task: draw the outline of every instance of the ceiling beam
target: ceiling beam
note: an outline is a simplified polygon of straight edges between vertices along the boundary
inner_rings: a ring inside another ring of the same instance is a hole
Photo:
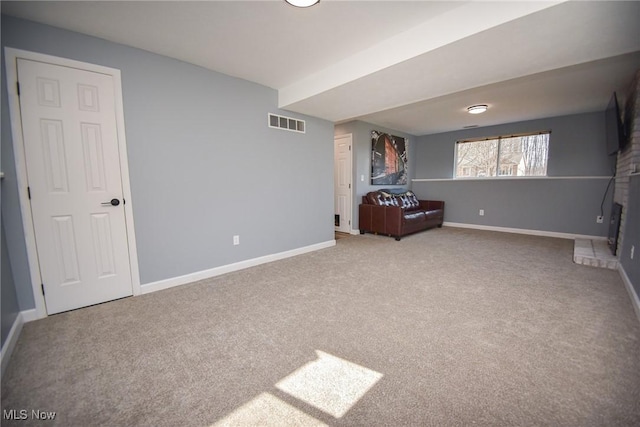
[[[279,106],[283,108],[332,89],[401,63],[475,34],[530,14],[556,5],[565,1],[505,2],[472,2],[461,2],[459,6],[443,13],[423,23],[323,69],[279,90]]]

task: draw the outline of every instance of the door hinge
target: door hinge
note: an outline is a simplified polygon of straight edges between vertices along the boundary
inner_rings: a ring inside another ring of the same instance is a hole
[[[44,296],[45,294],[44,286],[45,285],[41,284],[42,295]]]
[[[19,97],[20,95],[20,86],[19,82],[16,82],[17,94]]]
[[[28,195],[28,199],[31,200],[31,197],[30,188],[28,185],[27,189]]]
[[[351,185],[350,183],[348,188],[351,189]]]

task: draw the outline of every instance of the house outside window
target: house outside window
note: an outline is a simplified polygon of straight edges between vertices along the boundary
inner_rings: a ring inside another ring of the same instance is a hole
[[[480,139],[457,141],[456,146],[456,163],[455,178],[489,178],[507,176],[547,176],[550,130],[531,134],[511,135]]]
[[[513,165],[502,165],[500,166],[499,175],[502,176],[513,176],[514,174],[513,172],[514,168],[517,168],[517,166]]]

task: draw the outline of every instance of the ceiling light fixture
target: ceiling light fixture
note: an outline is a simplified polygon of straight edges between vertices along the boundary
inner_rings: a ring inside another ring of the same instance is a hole
[[[488,106],[483,104],[481,105],[474,105],[467,108],[467,111],[471,114],[480,114],[485,112],[486,110],[487,112]]]
[[[285,0],[287,3],[291,5],[296,7],[303,8],[309,7],[319,3],[320,0]]]

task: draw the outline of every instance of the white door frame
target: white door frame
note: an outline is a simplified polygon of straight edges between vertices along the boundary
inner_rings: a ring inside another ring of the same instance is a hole
[[[335,158],[336,140],[343,138],[349,138],[350,140],[349,160],[351,180],[351,186],[349,190],[349,204],[350,218],[348,218],[349,223],[349,234],[357,234],[353,228],[353,215],[354,217],[353,207],[354,203],[353,202],[354,180],[353,173],[354,169],[353,164],[353,136],[351,132],[347,134],[337,135],[334,136],[334,172],[336,167],[335,162]],[[335,197],[336,187],[334,182],[334,204],[335,202]]]
[[[24,59],[84,70],[108,75],[112,77],[114,82],[114,95],[117,132],[123,195],[126,202],[124,206],[133,296],[141,294],[139,270],[132,209],[132,201],[130,185],[125,134],[122,91],[120,70],[93,64],[28,51],[5,47],[6,77],[11,125],[19,198],[32,287],[35,303],[36,319],[47,317],[45,301],[41,287],[42,283],[30,203],[27,191],[28,183],[25,150],[23,138],[19,96],[17,92],[17,59]]]

